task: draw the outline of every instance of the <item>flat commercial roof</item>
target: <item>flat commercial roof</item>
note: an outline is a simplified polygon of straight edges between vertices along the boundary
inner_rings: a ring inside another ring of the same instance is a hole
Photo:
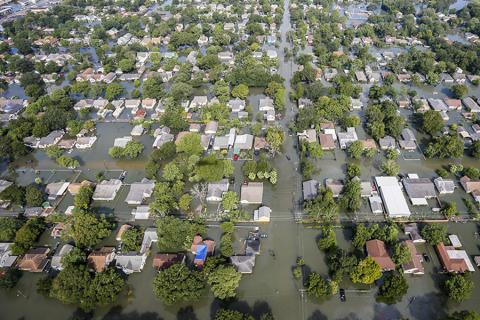
[[[375,180],[381,195],[387,214],[391,217],[407,217],[411,215],[411,213],[405,198],[396,177],[375,177]]]

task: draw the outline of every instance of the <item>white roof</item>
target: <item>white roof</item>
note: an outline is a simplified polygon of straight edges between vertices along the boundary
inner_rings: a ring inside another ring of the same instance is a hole
[[[411,214],[410,210],[407,203],[401,188],[396,177],[375,177],[375,180],[381,194],[382,199],[387,213],[390,217],[397,217],[410,216]]]
[[[470,272],[474,272],[475,271],[474,267],[469,258],[468,255],[465,250],[447,250],[447,253],[450,259],[453,259],[464,260],[467,266],[467,267]]]
[[[453,247],[457,248],[461,248],[462,246],[462,245],[457,235],[450,235],[448,236],[451,243]]]

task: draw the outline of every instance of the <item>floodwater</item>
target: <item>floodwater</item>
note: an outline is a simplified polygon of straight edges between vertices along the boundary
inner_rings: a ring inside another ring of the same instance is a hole
[[[273,161],[274,166],[279,169],[279,180],[275,187],[265,186],[264,203],[272,208],[272,222],[261,226],[261,231],[269,236],[262,240],[261,254],[257,258],[253,275],[243,275],[237,298],[233,301],[219,302],[209,292],[196,303],[166,307],[153,296],[152,283],[155,274],[150,256],[142,273],[129,276],[128,283],[131,295],[122,294],[116,304],[95,310],[94,319],[210,319],[220,307],[228,307],[250,312],[257,316],[271,309],[276,319],[397,319],[404,317],[411,319],[437,319],[454,310],[469,309],[480,310],[474,298],[460,305],[449,304],[440,293],[438,269],[439,263],[432,248],[419,246],[419,251],[428,253],[432,261],[425,264],[427,272],[423,277],[407,277],[410,287],[407,296],[398,305],[388,306],[375,302],[376,289],[355,286],[349,282],[342,283],[341,287],[346,289],[347,301],[342,303],[336,295],[324,301],[313,300],[304,295],[302,283],[293,279],[292,269],[298,256],[306,260],[306,270],[316,271],[327,277],[327,271],[324,254],[318,250],[316,242],[319,232],[296,223],[294,217],[300,212],[301,184],[298,155],[294,147],[294,138],[287,135],[282,156],[278,155]],[[113,145],[114,138],[129,135],[132,126],[127,123],[100,123],[97,127],[98,139],[92,150],[73,151],[71,156],[80,159],[82,173],[79,179],[86,178],[93,180],[97,172],[110,170],[107,177],[116,177],[121,170],[128,170],[126,184],[143,178],[143,166],[154,139],[146,134],[139,138],[146,147],[142,156],[135,161],[114,161],[108,155],[108,148]],[[75,307],[65,305],[37,294],[35,289],[36,281],[45,275],[25,273],[16,289],[9,291],[0,291],[0,319],[38,319],[47,314],[50,320],[70,319],[80,313]],[[39,174],[45,182],[67,180],[75,174],[71,171],[62,171],[40,151],[35,155],[36,169],[49,170],[37,172],[30,169],[20,173],[19,182],[27,185]],[[289,80],[297,67],[292,61],[283,62],[283,49],[290,46],[286,41],[286,32],[291,29],[287,0],[285,4],[284,20],[280,28],[281,40],[278,50],[280,63],[279,72],[286,80],[287,96],[290,90]],[[480,255],[480,240],[474,236],[479,227],[473,223],[463,224],[449,224],[449,231],[458,235],[468,253],[472,255]],[[344,178],[345,152],[337,150],[331,160],[320,160],[316,163],[319,170],[316,178],[320,180],[328,177]],[[422,176],[432,177],[434,169],[444,163],[436,161],[400,160],[402,172],[415,172]],[[119,221],[128,221],[130,208],[123,201],[128,190],[123,187],[113,204],[101,203],[95,205],[114,207],[114,212]],[[348,223],[336,229],[339,246],[351,250],[352,227]],[[375,160],[361,162],[363,179],[367,179],[379,173]],[[294,105],[288,101],[284,119],[279,123],[286,129],[295,116]],[[252,224],[243,224],[237,227],[236,240],[238,245],[246,232],[252,228]],[[472,277],[477,284],[472,296],[477,297],[480,293],[480,275],[477,271]],[[209,236],[218,240],[221,231],[213,225],[209,230]],[[54,245],[56,241],[51,239],[46,232],[39,243]],[[72,200],[68,195],[58,207],[61,212]],[[113,235],[102,244],[107,245],[116,245]],[[476,163],[467,157],[465,163],[472,166]],[[250,103],[260,97],[255,91]],[[359,136],[366,135],[360,128]],[[236,162],[237,172],[240,164]]]

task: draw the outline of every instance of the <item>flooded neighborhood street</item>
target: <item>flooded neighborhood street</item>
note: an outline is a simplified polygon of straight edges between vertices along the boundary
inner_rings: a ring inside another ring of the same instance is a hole
[[[0,144],[3,160],[1,186],[8,199],[0,198],[2,219],[19,219],[13,233],[0,240],[18,249],[25,221],[43,220],[43,230],[22,248],[17,256],[24,261],[34,247],[51,249],[42,268],[24,267],[17,284],[0,289],[0,320],[62,319],[143,320],[238,320],[217,317],[220,310],[236,310],[260,320],[309,320],[426,319],[461,320],[446,317],[457,311],[480,312],[480,213],[480,87],[472,70],[480,70],[480,40],[471,40],[480,29],[468,23],[471,1],[451,1],[446,4],[381,2],[352,2],[283,0],[239,2],[183,1],[118,3],[121,8],[101,8],[102,18],[86,12],[97,10],[93,4],[66,5],[64,16],[42,2],[33,7],[39,12],[74,18],[45,37],[75,36],[76,31],[87,34],[92,43],[80,45],[82,39],[54,43],[65,52],[78,47],[78,53],[71,54],[72,65],[63,65],[62,77],[48,83],[48,93],[32,98],[32,84],[2,62],[2,77],[9,81],[1,92],[2,101],[25,100],[25,114],[17,113],[4,121]],[[113,268],[124,287],[104,296],[79,295],[58,279],[75,266],[100,290],[112,286],[114,281],[94,282],[95,276]],[[469,297],[457,302],[445,293],[445,282],[455,275],[473,283]],[[392,304],[380,299],[380,292],[392,274],[405,280],[406,290]],[[450,54],[446,44],[476,48],[477,53],[462,57],[470,63],[462,69],[453,62],[435,61]],[[174,274],[179,283],[158,285],[158,276],[178,264],[188,266],[188,279]],[[18,32],[11,22],[34,5],[15,4],[13,14],[7,8],[1,16],[7,33]],[[52,268],[52,261],[66,244],[77,246],[80,253],[64,262],[69,268]],[[234,271],[218,282],[234,287],[231,295],[216,291],[212,275],[225,267]],[[182,292],[171,304],[159,292],[171,290],[172,295],[194,283],[193,273],[202,279],[197,292]],[[101,220],[108,232],[78,246],[78,239],[99,227]],[[20,40],[2,36],[1,41],[9,48],[0,53],[15,56]],[[143,259],[139,268],[107,258],[108,254]],[[439,37],[423,25],[432,23],[442,36],[446,50],[429,44]],[[246,272],[232,262],[234,256],[254,260]],[[97,253],[106,261],[99,272],[90,258]],[[161,234],[161,221],[171,219],[175,228]],[[141,233],[132,240],[122,237],[131,227]],[[434,109],[433,121],[441,123],[429,131],[428,113]],[[80,229],[80,214],[92,219]],[[373,270],[360,270],[364,261],[373,263]],[[0,277],[8,275],[3,270],[6,259],[0,259]],[[40,73],[29,70],[29,76],[40,82]],[[32,186],[46,191],[36,199]],[[466,92],[461,96],[453,87],[459,83]],[[181,237],[170,247],[161,241]],[[3,117],[11,104],[5,102],[0,111]],[[439,228],[428,238],[428,228],[433,225]],[[43,28],[51,29],[47,18],[42,17]],[[0,254],[13,255],[5,245]],[[238,275],[238,288],[229,282]],[[35,70],[30,60],[23,68]],[[409,29],[401,35],[393,35],[402,28]],[[133,250],[122,247],[131,240]],[[35,52],[22,55],[26,62]],[[159,254],[168,257],[158,265]],[[372,241],[379,246],[369,252]],[[42,50],[56,52],[50,45]]]

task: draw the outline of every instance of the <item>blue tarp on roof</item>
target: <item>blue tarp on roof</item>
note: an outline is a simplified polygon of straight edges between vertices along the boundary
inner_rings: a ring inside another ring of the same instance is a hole
[[[207,246],[202,244],[198,245],[197,246],[195,260],[200,260],[204,261],[206,259],[207,253]]]

